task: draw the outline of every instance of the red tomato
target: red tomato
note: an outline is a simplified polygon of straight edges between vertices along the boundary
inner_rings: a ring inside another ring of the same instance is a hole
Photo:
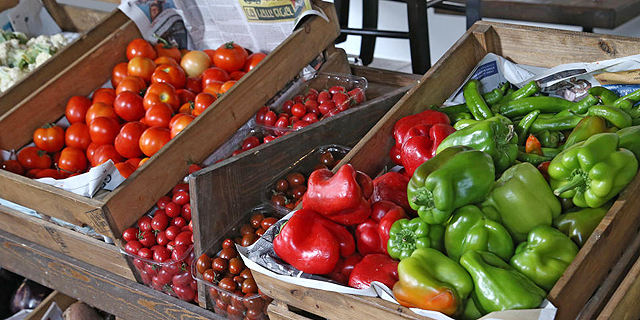
[[[189,184],[187,183],[178,183],[173,187],[171,192],[172,194],[172,195],[182,191],[189,192]]]
[[[191,204],[189,203],[187,203],[183,205],[181,209],[181,217],[185,219],[186,221],[190,221],[192,220],[191,209]]]
[[[365,97],[364,90],[363,92],[362,88],[354,88],[353,90],[349,91],[348,90],[348,94],[355,102],[355,104],[359,104],[363,102]]]
[[[155,72],[156,66],[152,59],[144,57],[135,57],[129,61],[128,66],[128,75],[133,76],[139,77],[145,81],[145,83],[150,83],[152,74]]]
[[[172,201],[181,206],[185,205],[185,204],[189,203],[190,199],[188,191],[180,191],[174,194],[173,193]]]
[[[77,148],[85,151],[91,142],[91,140],[88,126],[83,122],[77,122],[79,123],[74,123],[70,126],[69,126],[65,132],[65,146]]]
[[[309,113],[313,113],[317,115],[319,114],[319,108],[318,110],[319,105],[317,101],[315,100],[308,100],[305,102],[306,112]]]
[[[166,235],[165,231],[164,230],[159,232],[158,233],[156,236],[156,241],[159,245],[164,246],[169,242],[169,240]]]
[[[160,56],[154,60],[154,63],[157,65],[161,65],[166,64],[170,65],[179,66],[179,63],[173,58],[165,56]]]
[[[303,116],[301,120],[311,123],[314,123],[319,121],[318,116],[317,114],[313,113],[308,113]]]
[[[171,254],[169,250],[165,248],[159,248],[159,249],[154,251],[154,261],[161,262],[163,262],[169,259]]]
[[[158,43],[154,46],[157,53],[158,57],[168,57],[173,59],[176,61],[180,61],[181,59],[181,55],[180,50],[163,39],[159,39]]]
[[[262,106],[257,112],[255,116],[255,120],[257,124],[264,124],[264,118],[266,114],[269,110],[268,106]]]
[[[210,67],[212,62],[208,55],[202,51],[194,50],[185,54],[182,58],[180,62],[181,66],[185,72],[189,77],[196,76],[200,75],[203,71]]]
[[[232,72],[234,71],[241,70],[244,66],[248,56],[246,50],[242,47],[232,42],[229,42],[219,47],[215,52],[213,61],[216,66],[221,68],[228,72]]]
[[[1,169],[21,175],[24,175],[25,171],[21,164],[16,160],[8,160],[3,162],[0,166],[0,170]]]
[[[86,154],[87,158],[92,165],[94,162],[94,158],[95,152],[100,145],[97,144],[93,142],[91,142],[87,148],[86,150]]]
[[[183,231],[177,235],[174,241],[175,241],[176,246],[178,246],[183,245],[188,247],[192,243],[191,239],[192,233],[188,231]]]
[[[176,236],[180,233],[180,228],[174,226],[170,226],[166,228],[165,233],[168,239],[171,241],[175,240]],[[170,215],[167,216],[171,217]]]
[[[152,231],[151,230],[143,231],[141,229],[141,232],[138,237],[139,240],[142,245],[148,248],[150,248],[156,245],[156,240],[154,235]]]
[[[146,87],[144,80],[138,77],[130,75],[120,81],[115,90],[116,95],[124,91],[129,91],[133,92],[137,94],[141,94]]]
[[[102,102],[96,102],[91,105],[87,111],[85,118],[85,123],[89,125],[93,120],[99,117],[105,117],[110,118],[118,122],[120,119],[116,113],[113,107],[109,106]]]
[[[62,172],[56,169],[44,169],[37,172],[34,177],[36,179],[44,178],[63,179],[68,177],[69,175]]]
[[[48,124],[44,126],[35,130],[33,136],[33,140],[36,146],[41,149],[47,152],[52,153],[60,151],[64,146],[64,140],[65,134],[64,129],[54,124]]]
[[[176,227],[183,231],[183,229],[187,224],[186,220],[180,216],[178,216],[171,219],[171,225]],[[181,208],[179,213],[181,214]]]
[[[305,105],[304,105],[300,103],[295,103],[291,108],[291,114],[299,118],[303,117],[307,112]]]
[[[94,92],[92,98],[92,103],[94,104],[99,102],[103,103],[108,106],[112,107],[116,96],[115,90],[111,88],[100,88],[95,91]]]
[[[143,98],[137,94],[133,92],[129,91],[123,91],[116,96],[113,107],[115,112],[118,116],[124,120],[129,122],[133,121],[137,121],[145,116],[145,109],[143,105]]]
[[[270,142],[276,139],[277,137],[272,135],[268,135],[263,138],[263,142],[266,143]]]
[[[180,106],[180,102],[177,94],[176,93],[175,89],[172,85],[165,83],[152,83],[149,87],[145,93],[143,103],[145,110],[147,110],[152,106],[156,104],[162,103],[166,103],[170,106],[173,111],[177,112]]]
[[[138,229],[140,229],[140,231],[151,231],[151,219],[150,217],[145,215],[145,216],[140,217],[138,221],[137,222]]]
[[[62,150],[58,163],[58,167],[62,170],[72,173],[80,173],[84,172],[87,166],[87,159],[84,152],[80,149],[72,147],[67,147]]]
[[[207,93],[212,94],[216,96],[220,94],[221,94],[221,88],[224,83],[222,82],[212,82],[207,86],[203,88],[202,93]]]
[[[145,155],[149,157],[153,156],[159,150],[171,139],[170,135],[170,131],[168,128],[154,127],[150,127],[144,131],[140,138],[139,143],[140,148]]]
[[[277,120],[277,118],[276,113],[270,110],[265,114],[264,119],[264,124],[268,126],[274,126]]]
[[[299,103],[303,104],[304,102],[304,97],[301,95],[296,95],[293,99],[294,105],[295,103]]]
[[[325,101],[330,101],[331,99],[331,95],[327,90],[323,90],[318,94],[317,101],[321,104]]]
[[[95,151],[93,158],[92,165],[97,166],[111,159],[115,164],[122,162],[124,160],[120,154],[119,155],[114,146],[110,144],[100,145]]]
[[[201,76],[202,78],[202,87],[206,87],[210,84],[214,82],[225,82],[231,80],[229,74],[224,70],[220,68],[216,67],[212,67],[207,69],[203,71]]]
[[[209,57],[211,61],[214,61],[215,50],[211,49],[207,49],[202,51],[205,52]]]
[[[92,104],[91,100],[83,96],[72,96],[68,101],[65,111],[65,115],[70,123],[84,122],[87,111]]]
[[[51,159],[44,150],[39,149],[36,147],[32,146],[23,148],[18,154],[18,161],[22,166],[25,170],[38,169],[45,169],[50,168],[52,163]]]
[[[120,162],[115,164],[115,166],[119,173],[126,179],[135,171],[137,167],[136,167],[130,163],[126,162]]]
[[[172,117],[173,112],[171,107],[166,103],[158,103],[147,109],[145,116],[145,122],[151,127],[158,127],[169,128],[169,123]]]
[[[251,149],[260,145],[261,144],[260,140],[256,137],[254,136],[250,136],[245,139],[242,144],[242,151],[245,151]]]
[[[203,88],[202,85],[202,81],[200,77],[187,77],[186,81],[185,88],[189,90],[195,94],[201,93]]]
[[[131,241],[128,241],[125,246],[125,251],[130,254],[135,255],[136,255],[139,250],[143,248],[143,246],[139,241],[135,240]]]
[[[180,103],[181,106],[186,103],[192,101],[196,100],[195,99],[196,94],[191,91],[187,89],[179,89],[175,91],[178,96]]]
[[[120,126],[118,122],[112,118],[102,117],[97,117],[89,124],[89,128],[90,136],[92,141],[99,145],[112,144],[114,141],[120,130]]]
[[[134,227],[130,227],[123,232],[123,239],[126,241],[130,241],[137,240],[137,237],[138,229]]]
[[[142,151],[140,150],[139,143],[140,138],[143,132],[147,129],[146,125],[139,122],[129,122],[122,127],[119,132],[114,142],[114,146],[116,150],[119,154],[125,158],[137,158],[143,155]],[[135,166],[137,169],[137,164]]]
[[[196,96],[194,102],[194,108],[192,111],[192,115],[197,116],[199,115],[212,104],[216,101],[217,97],[217,96],[214,95],[209,93],[201,93],[197,95]]]
[[[251,71],[257,65],[266,57],[266,54],[257,52],[258,53],[253,53],[247,57],[245,64],[243,68],[244,71],[247,72]]]
[[[235,80],[231,80],[226,82],[225,82],[221,85],[220,89],[220,93],[224,93],[228,91],[237,81]]]
[[[174,123],[170,130],[171,134],[171,138],[173,138],[191,123],[195,118],[195,116],[191,115],[184,114],[184,115],[179,117]]]
[[[334,86],[330,87],[329,90],[328,90],[330,94],[335,95],[335,94],[340,92],[345,93],[346,91],[346,89],[342,86]]]
[[[157,56],[157,54],[153,47],[145,40],[141,38],[134,39],[127,45],[126,52],[127,59],[130,60],[137,56],[146,57],[150,59],[155,59]]]
[[[233,71],[235,72],[231,72],[230,75],[229,75],[232,80],[239,80],[247,73],[243,71]]]
[[[134,168],[138,168],[140,163],[142,159],[137,157],[135,158],[130,158],[125,161],[126,162],[127,162],[134,166]],[[117,142],[117,137],[116,140]]]
[[[299,120],[295,122],[294,122],[292,126],[292,127],[294,130],[298,130],[307,126],[311,124],[311,123],[308,122],[303,120]]]
[[[128,76],[128,63],[126,62],[122,62],[118,64],[112,69],[112,73],[111,82],[113,88],[116,88],[119,83],[126,77]]]
[[[188,173],[191,174],[202,169],[202,166],[201,166],[197,164],[193,164],[193,163],[189,165],[188,169]]]
[[[331,100],[325,100],[327,101],[323,101],[318,107],[318,110],[322,115],[327,114],[327,113],[335,108],[335,105],[333,101]]]
[[[170,84],[176,89],[180,89],[184,87],[186,82],[186,75],[182,69],[178,66],[171,65],[165,64],[166,65],[161,65],[156,68],[151,77],[151,83],[157,83],[162,82]]]
[[[162,231],[166,229],[169,223],[169,219],[167,215],[163,212],[161,211],[157,211],[151,221],[152,230],[155,230]]]

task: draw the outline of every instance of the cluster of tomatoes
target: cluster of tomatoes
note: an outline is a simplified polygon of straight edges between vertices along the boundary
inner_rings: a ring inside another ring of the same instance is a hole
[[[193,51],[180,50],[161,42],[154,46],[139,38],[131,41],[125,50],[128,61],[117,64],[112,71],[111,84],[113,88],[100,88],[93,93],[91,99],[83,96],[73,96],[67,103],[65,115],[70,125],[66,128],[50,124],[36,130],[33,139],[36,146],[24,148],[18,155],[18,160],[5,161],[1,168],[34,178],[51,177],[58,179],[85,172],[88,168],[99,165],[111,159],[122,175],[126,178],[181,131],[247,72],[251,70],[266,56],[262,53],[249,54],[245,49],[234,43],[227,43],[215,50]]]
[[[265,106],[260,108],[256,114],[256,123],[273,129],[272,131],[274,137],[285,135],[292,131],[297,130],[346,110],[363,102],[365,97],[363,89],[358,87],[351,90],[347,91],[344,86],[333,86],[328,89],[319,92],[311,87],[305,95],[296,95],[293,99],[285,101],[279,114]]]
[[[271,299],[259,293],[258,288],[250,270],[244,265],[235,248],[235,244],[243,246],[250,246],[272,225],[279,220],[273,217],[266,217],[262,212],[251,215],[250,222],[241,226],[240,235],[234,239],[229,238],[224,240],[222,244],[222,249],[216,257],[210,258],[207,254],[203,254],[196,260],[196,269],[206,283],[211,300],[215,303],[214,311],[231,319],[266,319],[266,309]]]
[[[279,179],[275,182],[270,190],[270,202],[275,205],[287,208],[287,209],[292,210],[299,204],[307,189],[307,181],[305,175],[299,172],[291,172]],[[313,167],[312,171],[320,169],[327,169],[331,170],[339,161],[340,159],[335,157],[328,149],[320,154],[317,165]]]
[[[140,218],[135,226],[125,230],[122,235],[126,243],[124,249],[133,259],[133,263],[139,273],[142,282],[157,290],[171,294],[185,301],[195,301],[197,297],[197,287],[196,282],[191,275],[191,264],[194,259],[192,247],[193,240],[191,216],[191,208],[188,183],[178,183],[169,194],[160,198],[157,202],[157,208],[151,217],[146,215]]]

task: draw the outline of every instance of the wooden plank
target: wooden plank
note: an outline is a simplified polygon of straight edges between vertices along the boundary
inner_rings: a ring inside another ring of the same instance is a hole
[[[417,315],[407,308],[378,298],[349,295],[308,288],[276,280],[254,271],[253,276],[259,286],[260,290],[270,297],[276,297],[287,304],[329,319],[344,319],[346,318],[357,319],[430,319]]]
[[[48,310],[52,303],[55,302],[60,308],[63,312],[72,304],[78,301],[78,300],[63,294],[58,291],[54,291],[50,294],[31,312],[28,315],[24,320],[41,320],[44,315]]]
[[[52,250],[82,261],[120,276],[135,281],[135,278],[124,256],[121,254],[116,246],[79,233],[60,226],[48,221],[34,217],[4,206],[0,206],[0,230],[14,234],[28,241],[35,243]]]
[[[309,320],[309,318],[290,311],[285,303],[274,300],[267,308],[268,315],[270,320]]]
[[[97,308],[126,319],[148,320],[199,319],[225,319],[212,312],[157,291],[145,286],[94,267],[78,260],[65,256],[19,238],[0,230],[0,265],[4,268],[82,301]]]
[[[355,65],[351,65],[351,72],[352,74],[366,78],[369,82],[377,84],[386,84],[400,87],[413,85],[422,78],[422,75],[410,74],[400,72],[368,67]]]
[[[324,53],[326,61],[322,65],[320,71],[330,73],[334,73],[351,74],[351,69],[347,59],[347,54],[343,49],[339,48],[335,48],[332,44]]]
[[[640,259],[638,259],[615,292],[598,317],[597,320],[614,319],[638,319],[640,312],[640,304],[638,304],[638,299],[640,299]]]
[[[118,10],[116,10],[110,15],[80,37],[57,53],[50,59],[41,66],[17,83],[9,90],[0,95],[0,114],[5,113],[36,90],[52,79],[71,64],[72,64],[97,44],[102,41],[115,30],[129,21],[128,17]]]
[[[312,60],[338,36],[339,32],[335,10],[332,4],[321,2],[321,7],[330,18],[329,22],[317,17],[308,20],[261,62],[260,66],[249,73],[191,123],[189,127],[173,139],[140,169],[135,172],[120,186],[104,198],[112,218],[112,228],[117,235],[130,226],[163,195],[187,174],[188,160],[202,161],[220,146],[260,108],[306,65]],[[202,137],[207,137],[205,144]]]
[[[78,29],[66,11],[54,0],[42,0],[43,4],[53,19],[60,28],[66,31],[73,32],[78,32]]]

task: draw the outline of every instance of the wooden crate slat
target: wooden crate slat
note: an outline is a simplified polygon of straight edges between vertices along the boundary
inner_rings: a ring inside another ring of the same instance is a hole
[[[54,290],[51,294],[50,294],[31,312],[28,315],[24,320],[41,320],[44,315],[48,310],[54,301],[63,312],[72,304],[79,301],[73,298]]]
[[[4,206],[0,206],[0,229],[10,233],[16,234],[20,237],[26,240],[40,245],[54,251],[62,253],[68,256],[85,262],[125,278],[135,281],[135,278],[125,258],[116,246],[104,242],[65,228],[39,218],[33,217]]]
[[[625,277],[622,282],[597,318],[598,320],[613,319],[637,319],[640,312],[640,305],[637,300],[640,299],[640,258],[634,264]]]

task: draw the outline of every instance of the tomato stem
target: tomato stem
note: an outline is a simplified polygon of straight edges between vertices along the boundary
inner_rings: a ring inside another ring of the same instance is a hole
[[[226,45],[224,45],[226,49],[233,49],[234,47],[234,42],[232,41],[230,42],[224,44]]]

